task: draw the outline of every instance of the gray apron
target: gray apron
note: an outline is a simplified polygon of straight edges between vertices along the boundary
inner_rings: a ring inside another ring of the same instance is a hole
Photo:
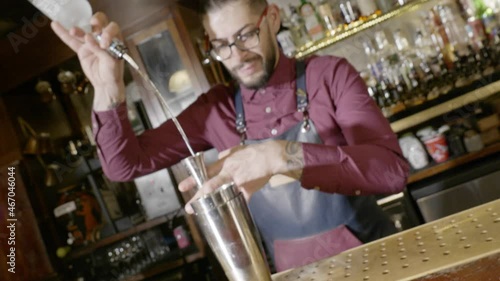
[[[306,189],[301,186],[300,181],[294,181],[289,183],[272,187],[268,184],[258,191],[254,193],[249,202],[249,208],[263,239],[268,253],[273,259],[277,272],[290,268],[300,266],[337,254],[348,249],[393,233],[396,231],[392,223],[379,207],[373,196],[348,196]],[[270,139],[252,140],[246,140],[246,127],[241,93],[239,89],[235,96],[236,120],[236,128],[241,135],[243,144],[251,144],[273,139],[318,144],[322,143],[313,123],[308,116],[308,101],[305,84],[305,63],[297,61],[297,81],[297,110],[303,113],[304,119],[281,135]]]

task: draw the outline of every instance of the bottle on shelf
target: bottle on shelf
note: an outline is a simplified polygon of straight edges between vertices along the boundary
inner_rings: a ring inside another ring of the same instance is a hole
[[[425,62],[428,67],[431,68],[430,62],[438,55],[438,49],[430,37],[428,33],[426,33],[424,29],[416,29],[414,39],[415,52],[416,56],[418,56],[422,62]]]
[[[356,2],[353,0],[342,0],[340,3],[339,7],[344,21],[348,26],[354,26],[358,20],[360,16],[359,9]]]
[[[364,40],[363,45],[364,51],[368,62],[367,67],[370,72],[370,75],[376,79],[380,79],[380,72],[377,63],[377,52],[372,43],[371,40]]]
[[[292,31],[290,29],[291,24],[289,19],[283,9],[280,9],[280,13],[282,25],[277,35],[277,39],[282,49],[284,54],[290,57],[295,53],[297,48]]]
[[[377,0],[375,1],[377,5],[380,9],[383,14],[384,14],[388,13],[394,9],[395,5],[395,1],[393,0]]]
[[[455,61],[457,60],[454,53],[454,49],[453,45],[450,41],[450,39],[446,30],[446,26],[443,24],[443,20],[441,17],[442,13],[439,12],[443,9],[443,5],[436,5],[430,10],[429,14],[430,16],[429,27],[433,35],[433,40],[435,40],[436,45],[440,46],[443,55],[443,59],[448,68],[452,69]]]
[[[378,88],[377,90],[378,94],[379,92],[380,100],[378,104],[384,116],[387,118],[393,115],[392,109],[391,108],[393,104],[392,98],[392,94],[390,92],[388,88],[388,85],[385,80],[381,80],[378,84]]]
[[[382,13],[381,11],[374,0],[358,0],[357,3],[359,8],[360,14],[360,15],[364,21],[381,15]]]
[[[301,0],[301,4],[299,8],[300,14],[304,20],[305,26],[312,40],[316,41],[324,38],[325,34],[323,26],[320,21],[316,12],[314,5],[310,2],[306,0]]]
[[[460,17],[455,16],[454,12],[450,6],[446,5],[439,5],[438,8],[439,16],[452,49],[457,52],[460,56],[468,54],[467,47],[470,43],[468,37],[466,36],[467,32],[465,28],[465,24]]]
[[[298,8],[292,5],[289,5],[290,17],[290,27],[289,27],[295,42],[296,46],[303,46],[308,44],[312,42],[311,38],[305,25],[303,18],[299,15]]]
[[[327,30],[329,36],[330,35],[331,36],[335,34],[339,31],[340,27],[340,26],[334,16],[332,8],[329,2],[325,0],[320,0],[319,4],[318,5],[318,14]]]
[[[377,53],[377,63],[378,69],[380,73],[387,73],[392,71],[397,67],[400,62],[400,57],[397,50],[387,39],[386,35],[384,31],[376,31],[375,34],[375,39],[378,50]]]

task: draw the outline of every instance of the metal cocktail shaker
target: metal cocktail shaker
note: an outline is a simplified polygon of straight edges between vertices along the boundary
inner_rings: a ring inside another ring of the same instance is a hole
[[[206,195],[192,203],[192,206],[198,223],[208,243],[224,270],[226,275],[230,281],[271,281],[271,276],[268,265],[264,256],[260,237],[251,216],[245,200],[241,192],[238,191],[235,185],[233,183],[224,185],[215,191]]]

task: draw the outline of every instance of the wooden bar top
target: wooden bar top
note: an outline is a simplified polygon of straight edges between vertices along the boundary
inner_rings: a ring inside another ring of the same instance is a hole
[[[273,281],[298,280],[334,281],[347,280],[358,280],[362,281],[381,280],[385,281],[400,280],[500,280],[500,198],[498,200],[464,211],[349,250],[337,255],[305,266],[273,275]]]

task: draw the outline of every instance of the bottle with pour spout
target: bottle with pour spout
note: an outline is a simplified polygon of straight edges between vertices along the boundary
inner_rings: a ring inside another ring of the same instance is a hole
[[[93,12],[90,3],[86,0],[27,0],[32,4],[50,19],[58,22],[65,28],[69,30],[74,27],[77,27],[88,33],[92,31],[91,28],[90,22]],[[115,39],[114,39],[108,48],[108,52],[116,58],[125,59],[133,68],[138,69],[137,64],[133,61],[131,57],[126,54],[127,49],[123,43]],[[97,41],[100,41],[100,35],[94,35]]]
[[[90,21],[92,17],[92,9],[90,3],[86,0],[27,0],[53,21],[57,21],[64,27],[67,29],[74,27],[78,27],[82,29],[86,32],[91,32],[91,28]],[[192,157],[194,157],[195,153],[190,145],[184,130],[173,113],[170,107],[166,102],[156,86],[139,68],[137,64],[127,52],[127,48],[123,43],[116,39],[113,39],[107,50],[112,56],[118,59],[123,59],[150,85],[153,92],[159,101],[161,106],[165,113],[171,116],[174,123],[189,151]],[[97,41],[101,40],[100,35],[94,35]]]
[[[92,9],[89,2],[86,0],[27,0],[32,4],[50,19],[59,22],[67,29],[74,27],[78,27],[82,29],[86,32],[91,32],[90,20],[92,16]]]

